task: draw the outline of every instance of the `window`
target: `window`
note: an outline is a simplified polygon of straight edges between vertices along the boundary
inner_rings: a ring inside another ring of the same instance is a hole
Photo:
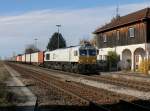
[[[88,50],[89,56],[96,56],[96,50],[90,49]]]
[[[103,36],[103,39],[104,43],[107,42],[107,37],[105,33]]]
[[[129,37],[135,37],[135,29],[132,27],[130,27],[129,30]]]
[[[103,58],[103,60],[107,60],[107,55],[104,55]]]
[[[53,54],[53,59],[56,59],[56,56],[55,58],[56,54]]]
[[[99,59],[102,60],[102,55],[99,55]]]
[[[135,62],[138,63],[139,63],[139,55],[135,55]]]
[[[80,50],[80,55],[82,56],[86,56],[87,54],[87,50],[82,50],[84,49]]]
[[[50,54],[46,54],[46,60],[50,60]]]
[[[74,56],[78,56],[78,52],[76,51],[74,51]]]
[[[117,40],[121,39],[120,38],[120,32],[121,31],[117,30]]]

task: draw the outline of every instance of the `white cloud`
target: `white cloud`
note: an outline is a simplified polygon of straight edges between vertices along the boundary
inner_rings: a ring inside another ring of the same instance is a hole
[[[20,15],[14,16],[4,16],[6,17],[1,16],[0,19],[0,36],[1,40],[0,43],[0,47],[1,55],[4,56],[12,54],[12,52],[21,53],[26,45],[34,42],[34,38],[38,38],[39,46],[39,47],[43,49],[45,48],[50,37],[53,33],[53,32],[57,31],[56,24],[61,24],[62,26],[61,31],[66,40],[68,45],[74,45],[78,44],[79,40],[79,39],[84,38],[82,37],[88,38],[92,36],[92,32],[98,27],[110,21],[110,20],[115,14],[116,6],[111,6],[109,7],[99,7],[86,9],[70,10],[44,10],[28,12]],[[120,8],[119,13],[122,15],[144,8],[150,5],[150,2],[137,4],[121,5]]]

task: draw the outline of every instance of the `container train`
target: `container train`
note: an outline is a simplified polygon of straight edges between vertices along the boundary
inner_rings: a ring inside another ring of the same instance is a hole
[[[82,45],[78,46],[70,46],[72,47],[58,49],[51,51],[37,52],[29,54],[25,54],[19,55],[15,57],[15,61],[20,63],[33,64],[48,68],[70,72],[86,74],[89,73],[96,73],[97,71],[97,52],[96,48],[90,45]]]

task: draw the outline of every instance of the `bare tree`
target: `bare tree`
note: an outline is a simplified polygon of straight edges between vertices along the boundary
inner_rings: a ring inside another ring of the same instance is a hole
[[[27,54],[36,52],[41,51],[39,49],[34,46],[36,45],[31,44],[27,45],[27,47],[25,49],[25,53]]]
[[[90,42],[87,38],[84,38],[80,39],[80,40],[79,44],[81,45],[88,44],[86,43],[90,44]]]
[[[96,46],[97,44],[97,37],[95,36],[94,35],[90,41],[91,45]]]

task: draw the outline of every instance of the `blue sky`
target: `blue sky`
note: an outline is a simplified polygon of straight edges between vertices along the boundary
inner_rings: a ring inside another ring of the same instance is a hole
[[[3,14],[20,13],[22,13],[28,11],[34,10],[51,9],[79,9],[96,7],[103,6],[110,6],[120,4],[120,5],[125,4],[138,3],[142,3],[144,1],[149,1],[147,0],[0,0],[0,13]]]
[[[35,38],[38,38],[38,48],[44,50],[47,44],[49,39],[54,32],[57,31],[56,24],[61,24],[62,26],[60,30],[67,42],[67,45],[77,45],[81,39],[85,38],[89,39],[93,37],[92,33],[96,28],[101,26],[110,21],[116,14],[116,7],[119,3],[119,11],[120,15],[124,15],[150,6],[150,0],[0,0],[0,39],[1,37],[0,44],[0,57],[10,57],[13,53],[20,54],[24,52],[25,47],[29,44],[33,44]]]

